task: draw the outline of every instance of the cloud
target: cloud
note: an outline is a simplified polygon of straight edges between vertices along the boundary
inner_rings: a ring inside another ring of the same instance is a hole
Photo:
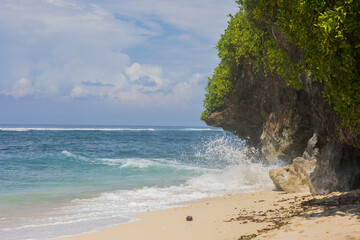
[[[131,23],[114,19],[112,12],[106,11],[100,6],[92,4],[76,4],[71,1],[61,1],[57,0],[37,1],[4,0],[0,9],[0,35],[3,36],[0,42],[0,89],[9,89],[17,79],[24,77],[32,80],[34,85],[43,90],[36,93],[41,93],[51,86],[56,86],[61,96],[67,95],[74,87],[84,82],[93,82],[100,78],[105,84],[120,85],[126,68],[131,60],[128,55],[123,53],[124,49],[135,46],[157,33],[145,28],[135,26]]]
[[[113,87],[116,85],[107,83],[102,83],[98,81],[82,81],[81,84],[87,86],[103,87]]]
[[[89,95],[89,91],[79,86],[77,86],[73,88],[70,95],[73,98],[83,98],[88,96]]]
[[[134,63],[126,69],[126,79],[121,86],[106,85],[99,82],[82,84],[73,88],[69,97],[76,99],[84,99],[88,98],[103,99],[117,105],[130,106],[138,108],[152,107],[171,108],[175,107],[190,108],[194,105],[201,105],[201,100],[204,94],[204,77],[198,73],[193,74],[186,80],[179,82],[172,82],[163,78],[163,72],[162,67],[150,65],[143,65],[138,63]]]
[[[59,91],[57,86],[53,85],[51,85],[47,87],[44,92],[44,96],[47,98],[51,98],[55,97],[59,95]]]
[[[157,89],[157,91],[151,91],[145,92],[134,87],[125,91],[120,90],[108,95],[114,101],[126,102],[128,104],[139,107],[151,107],[172,108],[176,107],[185,108],[190,108],[197,104],[197,106],[201,105],[201,100],[204,94],[204,90],[203,83],[204,78],[200,73],[195,73],[188,79],[181,82],[175,83],[171,83],[170,86],[164,86]]]
[[[126,73],[130,78],[131,81],[135,81],[144,76],[148,76],[156,81],[156,79],[158,79],[160,78],[162,74],[162,70],[161,67],[157,66],[146,65],[142,65],[138,63],[135,63],[126,69]]]
[[[170,96],[170,98],[174,104],[178,105],[182,105],[185,106],[189,104],[194,104],[193,100],[198,101],[200,100],[204,93],[203,85],[201,83],[201,79],[202,81],[204,77],[200,74],[198,73],[194,73],[188,81],[181,82],[175,85]],[[201,101],[196,103],[197,104],[201,103]]]
[[[63,7],[71,6],[72,7],[79,8],[79,6],[77,4],[70,2],[62,0],[45,0],[43,1],[49,4],[52,4],[56,6]]]
[[[168,0],[147,1],[143,0],[126,0],[122,1],[108,0],[99,1],[89,0],[2,0],[0,11],[0,77],[0,94],[12,96],[18,99],[30,96],[40,99],[50,99],[60,101],[81,101],[87,98],[93,98],[119,105],[148,106],[191,106],[191,104],[200,104],[204,91],[204,76],[211,73],[218,60],[213,46],[225,27],[227,21],[226,16],[235,6],[233,0],[210,0],[206,2],[195,0],[174,1]]]
[[[5,95],[7,95],[12,96],[16,98],[21,98],[30,95],[32,95],[35,91],[31,81],[25,78],[21,78],[20,80],[16,81],[14,85],[12,86],[11,91],[5,92],[2,93]]]
[[[161,0],[154,1],[140,0],[122,1],[121,4],[114,4],[115,0],[105,0],[103,3],[103,7],[107,9],[111,8],[115,12],[123,12],[122,17],[135,18],[144,22],[152,22],[161,21],[174,26],[180,29],[202,37],[210,38],[216,41],[225,28],[227,21],[227,15],[236,12],[237,9],[234,0],[225,0],[221,1],[215,0],[208,0],[205,2],[202,0],[185,0],[181,1]]]
[[[148,64],[142,65],[138,63],[133,63],[130,67],[126,68],[126,75],[129,77],[130,81],[136,85],[140,86],[140,89],[144,91],[153,91],[161,89],[164,85],[165,83],[163,79],[162,78],[163,72],[161,67],[157,66],[153,66]]]

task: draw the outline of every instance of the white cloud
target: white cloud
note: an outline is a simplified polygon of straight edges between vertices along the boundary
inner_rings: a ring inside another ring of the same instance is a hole
[[[162,74],[162,70],[161,67],[157,66],[146,65],[142,65],[138,63],[135,63],[126,69],[126,73],[130,78],[131,81],[135,81],[142,77],[147,76],[156,79],[160,78]]]
[[[70,95],[73,98],[83,98],[88,96],[89,95],[89,91],[79,86],[77,86],[73,88]]]
[[[20,80],[16,81],[12,88],[10,92],[5,93],[6,95],[10,95],[16,98],[19,98],[34,94],[34,88],[31,81],[25,78],[21,78]]]
[[[116,4],[114,0],[105,0],[103,4],[104,8],[110,8],[114,11],[122,12],[128,16],[140,19],[146,22],[150,20],[156,21],[159,20],[175,26],[180,29],[190,32],[194,35],[199,35],[216,41],[225,28],[228,14],[237,12],[235,0],[225,0],[221,1],[215,0],[209,0],[205,1],[201,0],[184,0],[180,1],[164,0],[151,1],[145,0],[141,0],[121,1],[121,4]]]
[[[156,91],[145,92],[133,86],[126,91],[119,90],[118,92],[113,92],[107,96],[114,101],[125,102],[134,106],[141,107],[164,107],[166,108],[171,107],[171,108],[175,107],[190,108],[195,105],[201,105],[201,100],[203,96],[204,92],[203,83],[201,82],[204,78],[201,74],[197,73],[191,76],[188,80],[172,84],[169,88],[164,86]]]
[[[71,6],[72,7],[78,8],[80,7],[76,4],[68,1],[60,0],[42,0],[45,2],[49,4],[52,4],[56,6],[63,7]]]
[[[44,96],[50,98],[54,97],[59,95],[59,91],[57,86],[53,85],[51,85],[47,87],[44,92]]]
[[[236,7],[233,0],[220,1],[216,0],[201,1],[197,0],[174,1],[168,0],[147,1],[143,0],[126,0],[122,1],[108,0],[99,1],[91,0],[1,0],[0,17],[0,83],[0,94],[10,95],[18,99],[31,95],[38,98],[77,101],[89,97],[124,105],[129,104],[136,106],[156,105],[161,106],[189,106],[194,103],[201,104],[204,86],[203,75],[211,74],[212,68],[217,62],[216,54],[212,47],[226,26],[226,15]]]
[[[133,63],[130,67],[126,68],[126,75],[129,77],[130,81],[136,85],[138,85],[141,90],[148,91],[152,91],[160,89],[165,85],[163,78],[162,80],[163,71],[162,73],[162,68],[158,66],[153,66],[148,64],[142,65],[138,63]]]
[[[199,100],[204,93],[203,92],[203,87],[200,83],[200,82],[203,78],[202,74],[197,73],[192,75],[189,80],[184,82],[181,82],[174,86],[173,91],[171,95],[172,101],[178,105],[185,105],[193,103],[192,100]]]
[[[34,93],[34,90],[31,81],[25,78],[22,78],[16,82],[12,88],[12,95],[16,97],[22,97],[28,95],[30,95]]]
[[[88,83],[73,88],[70,95],[71,98],[75,99],[91,97],[91,98],[104,99],[118,105],[131,106],[139,108],[148,107],[162,107],[160,108],[175,107],[190,108],[194,105],[201,105],[201,102],[204,92],[203,82],[204,78],[200,73],[193,74],[190,78],[185,81],[179,82],[173,82],[168,84],[150,85],[133,84],[133,82],[144,78],[144,77],[161,79],[162,75],[161,67],[148,65],[146,66],[136,63],[127,68],[126,74],[127,72],[128,80],[121,86],[106,85],[98,82],[96,83]],[[158,81],[162,83],[163,79]]]
[[[81,7],[70,1],[51,0],[46,1],[18,0],[4,0],[0,9],[0,36],[7,36],[0,39],[0,84],[0,89],[8,89],[14,80],[25,77],[33,80],[33,84],[38,88],[45,89],[52,85],[57,86],[60,95],[66,95],[75,86],[84,81],[101,81],[116,84],[130,62],[129,56],[122,52],[125,48],[136,46],[157,33],[125,21],[121,21],[114,18],[112,13],[96,5],[84,3]]]

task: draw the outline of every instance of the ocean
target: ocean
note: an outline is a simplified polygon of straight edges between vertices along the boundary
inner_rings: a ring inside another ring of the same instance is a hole
[[[215,197],[230,194],[255,191],[273,186],[267,171],[275,166],[246,154],[245,142],[239,139],[231,133],[218,128],[207,127],[89,126],[60,126],[0,125],[0,239],[7,240],[37,239],[38,240],[49,239],[103,229],[104,227],[136,220],[132,215],[136,213],[180,206],[187,202],[209,197]]]

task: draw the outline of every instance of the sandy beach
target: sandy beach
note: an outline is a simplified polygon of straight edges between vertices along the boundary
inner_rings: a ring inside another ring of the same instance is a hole
[[[191,203],[184,207],[143,213],[134,216],[141,220],[107,228],[101,231],[63,238],[60,240],[96,240],[101,239],[112,240],[118,239],[135,240],[139,239],[174,240],[192,239],[201,240],[258,239],[347,239],[360,239],[360,217],[359,192],[343,200],[338,198],[345,194],[337,193],[318,195],[302,194],[289,194],[279,191],[266,190],[261,192],[249,193],[206,199],[197,202]],[[193,221],[186,221],[187,216],[192,216]]]

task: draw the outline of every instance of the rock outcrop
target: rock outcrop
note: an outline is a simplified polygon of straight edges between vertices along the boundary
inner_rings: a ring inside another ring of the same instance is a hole
[[[308,141],[308,145],[305,150],[302,157],[298,157],[293,160],[292,164],[279,169],[274,169],[269,171],[269,174],[274,183],[276,187],[285,191],[289,193],[302,192],[311,192],[314,188],[310,177],[314,172],[316,168],[317,159],[319,155],[319,150],[316,146],[317,142],[317,136],[315,133],[312,138]]]
[[[289,160],[293,158],[301,155],[305,148],[308,140],[313,134],[313,129],[311,123],[310,101],[305,90],[297,91],[292,88],[288,87],[283,79],[274,77],[266,77],[261,74],[254,74],[255,71],[252,66],[244,62],[238,71],[239,73],[236,83],[226,103],[226,107],[221,111],[215,112],[209,115],[205,120],[208,125],[220,127],[226,130],[232,131],[237,136],[247,141],[249,145],[260,148],[264,154],[273,158],[278,157]]]
[[[279,158],[289,161],[290,165],[280,169],[270,171],[270,175],[276,186],[288,192],[310,191],[315,193],[319,192],[344,191],[360,188],[360,125],[357,130],[352,132],[345,126],[341,125],[341,120],[329,104],[323,100],[322,94],[323,84],[312,81],[310,73],[304,74],[300,79],[306,89],[296,90],[287,86],[284,80],[277,76],[267,76],[255,71],[251,65],[245,61],[239,66],[238,72],[232,92],[230,93],[223,109],[212,113],[204,121],[209,125],[216,126],[231,131],[236,135],[245,140],[249,145],[259,148],[266,157],[272,159]],[[301,51],[288,42],[277,26],[268,22],[268,30],[281,47],[285,50],[293,61],[297,61]]]

